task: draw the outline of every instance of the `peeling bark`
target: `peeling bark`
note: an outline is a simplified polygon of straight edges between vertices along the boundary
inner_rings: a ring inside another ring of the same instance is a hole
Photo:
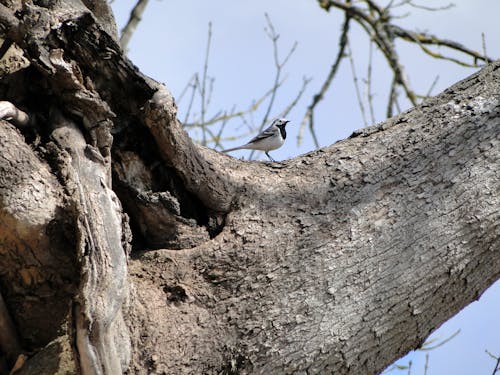
[[[406,352],[417,347],[437,327],[477,297],[499,277],[498,147],[500,124],[500,62],[496,62],[429,101],[379,125],[358,132],[330,147],[277,164],[241,161],[193,144],[177,120],[175,102],[165,87],[142,75],[120,51],[104,2],[73,1],[44,4],[27,1],[8,7],[0,5],[0,23],[6,26],[5,38],[30,64],[6,69],[0,84],[1,97],[30,115],[30,125],[17,129],[3,120],[0,125],[0,216],[0,282],[5,302],[20,336],[23,352],[38,352],[22,367],[26,374],[39,363],[51,364],[59,355],[69,367],[84,374],[151,373],[303,373],[374,374]],[[136,249],[128,260],[131,242],[129,215]]]
[[[94,158],[99,153],[88,145],[77,126],[61,116],[55,116],[52,123],[56,126],[51,135],[59,147],[68,152],[65,167],[68,190],[74,201],[78,215],[78,223],[77,227],[78,239],[77,247],[81,266],[81,282],[78,295],[75,299],[74,311],[76,328],[76,343],[80,360],[80,366],[83,374],[115,374],[124,372],[130,359],[130,347],[128,333],[124,326],[122,310],[128,299],[128,289],[126,255],[122,242],[122,228],[121,205],[113,192],[109,187],[108,168],[103,158]]]

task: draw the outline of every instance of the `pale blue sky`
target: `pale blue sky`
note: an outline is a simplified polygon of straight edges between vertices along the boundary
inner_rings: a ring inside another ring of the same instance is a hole
[[[142,72],[165,84],[177,98],[194,73],[202,71],[207,37],[208,22],[212,22],[213,35],[209,66],[209,76],[215,77],[214,90],[208,113],[213,115],[219,110],[234,107],[244,109],[271,87],[274,74],[272,55],[272,45],[264,31],[266,24],[264,13],[268,13],[280,37],[279,44],[283,56],[296,40],[299,46],[284,70],[287,79],[277,98],[276,115],[293,99],[301,86],[303,75],[313,79],[301,102],[287,117],[293,122],[288,126],[290,137],[284,147],[271,153],[278,160],[299,155],[315,149],[308,132],[299,148],[295,139],[307,105],[322,83],[338,50],[338,38],[343,16],[333,9],[328,14],[312,0],[286,0],[240,2],[224,0],[202,1],[187,0],[183,1],[151,0],[141,22],[129,46],[129,56]],[[500,356],[500,283],[498,282],[477,301],[470,305],[435,332],[432,336],[444,339],[460,328],[462,332],[450,342],[430,353],[428,375],[449,374],[458,375],[491,374],[495,362],[485,354],[485,348]],[[411,9],[411,15],[394,21],[404,28],[427,31],[440,37],[455,40],[472,49],[482,51],[481,33],[485,32],[487,53],[494,58],[500,58],[500,0],[456,0],[454,8],[440,12],[429,12],[417,9],[402,8],[401,14]],[[326,146],[346,137],[364,125],[355,93],[349,62],[345,59],[325,100],[318,106],[315,118],[318,136],[321,146]],[[447,62],[436,61],[426,56],[414,45],[398,42],[397,47],[413,88],[420,93],[426,93],[437,75],[439,79],[433,91],[434,95],[476,71]],[[380,54],[374,53],[372,77],[376,122],[384,120],[388,88],[391,77]],[[351,43],[359,80],[364,79],[368,58],[368,40],[354,24]],[[123,26],[135,1],[121,0],[112,2],[119,28]],[[410,358],[413,362],[412,374],[424,374],[424,353],[415,353],[397,362],[406,365]],[[237,120],[227,124],[231,134],[248,131]],[[416,1],[423,5],[447,5],[447,1]],[[179,117],[183,119],[188,100],[183,100],[179,106]],[[264,113],[264,106],[252,116],[257,124]],[[236,157],[248,156],[248,151],[233,152]]]

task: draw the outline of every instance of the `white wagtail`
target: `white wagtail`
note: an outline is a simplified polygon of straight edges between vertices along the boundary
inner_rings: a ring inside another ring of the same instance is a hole
[[[275,162],[275,160],[270,156],[268,152],[277,149],[282,146],[286,138],[286,132],[285,127],[290,121],[284,118],[280,118],[274,120],[270,126],[252,139],[247,143],[241,146],[236,147],[224,150],[221,152],[225,153],[236,150],[245,149],[264,151],[265,153],[271,161]]]

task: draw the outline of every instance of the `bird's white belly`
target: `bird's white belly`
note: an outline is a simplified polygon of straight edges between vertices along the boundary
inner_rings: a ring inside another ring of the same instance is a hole
[[[248,144],[248,148],[256,150],[265,151],[271,151],[277,149],[282,146],[284,142],[283,138],[279,137],[268,137],[268,138],[260,140],[256,143],[257,144],[253,143]]]

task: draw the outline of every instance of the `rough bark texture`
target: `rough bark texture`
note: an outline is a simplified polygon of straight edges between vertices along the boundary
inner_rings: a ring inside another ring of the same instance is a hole
[[[3,120],[0,125],[0,265],[1,285],[2,293],[10,306],[15,309],[19,332],[25,344],[37,346],[46,343],[56,335],[65,320],[77,283],[75,255],[71,247],[71,232],[65,231],[72,221],[64,208],[64,199],[61,187],[46,163],[39,159],[16,129]]]
[[[376,373],[409,350],[418,347],[433,330],[473,300],[498,278],[500,267],[498,225],[498,154],[500,122],[500,67],[497,63],[451,88],[439,96],[378,126],[355,133],[351,138],[324,149],[286,162],[278,166],[235,161],[230,178],[240,187],[223,231],[213,240],[187,252],[160,250],[143,254],[131,265],[141,304],[131,320],[140,340],[136,341],[137,365],[150,362],[151,370],[171,372],[210,372],[216,369],[241,373]]]
[[[166,88],[141,75],[120,51],[105,3],[72,1],[44,4],[27,1],[0,6],[0,23],[7,26],[5,39],[10,45],[8,61],[3,60],[0,90],[2,97],[30,115],[30,123],[19,131],[7,122],[0,123],[0,278],[2,293],[25,352],[35,353],[20,370],[27,375],[44,365],[45,373],[70,372],[113,374],[122,373],[304,373],[375,374],[407,351],[417,347],[432,331],[479,295],[500,276],[498,184],[498,150],[500,123],[500,62],[493,64],[418,107],[324,149],[280,163],[244,162],[193,144],[176,119],[175,103]],[[20,349],[1,347],[11,365]],[[128,260],[132,227],[135,248]]]

